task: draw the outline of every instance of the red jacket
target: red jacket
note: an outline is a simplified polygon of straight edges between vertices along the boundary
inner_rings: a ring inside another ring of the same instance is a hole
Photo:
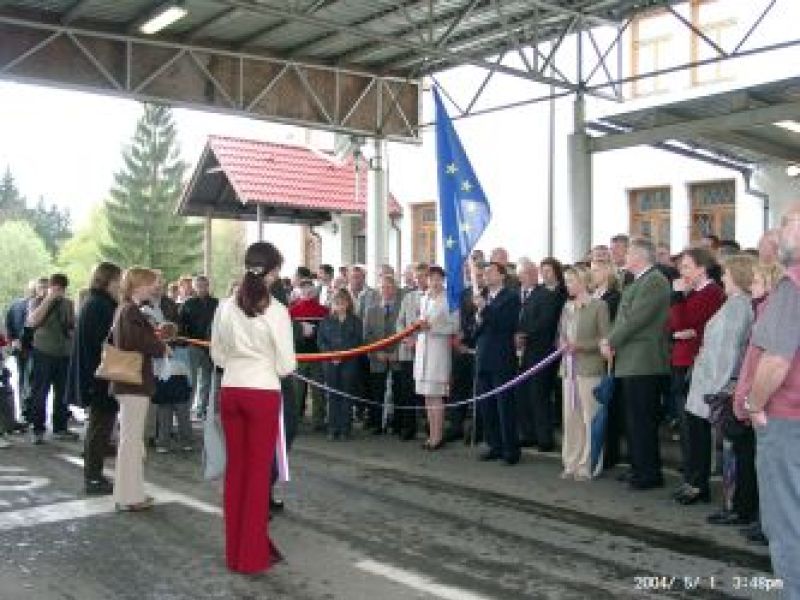
[[[328,316],[329,312],[328,308],[321,305],[315,297],[308,299],[300,299],[296,301],[290,306],[289,311],[290,317],[294,320],[305,320],[322,319]]]
[[[694,338],[683,340],[673,340],[673,344],[671,356],[671,364],[676,367],[691,367],[702,345],[704,329],[708,321],[719,309],[725,301],[725,294],[721,287],[712,281],[699,290],[690,292],[683,299],[671,305],[668,328],[671,334],[683,330],[693,330],[697,333]]]

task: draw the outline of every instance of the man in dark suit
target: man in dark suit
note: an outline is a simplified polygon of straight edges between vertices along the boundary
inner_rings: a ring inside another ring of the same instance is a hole
[[[538,285],[538,270],[536,264],[526,261],[520,278],[523,283],[521,295],[522,305],[517,332],[517,344],[522,350],[521,370],[526,370],[539,362],[555,351],[557,333],[562,310],[567,297],[551,264],[548,273],[548,280]],[[518,390],[520,404],[522,444],[528,446],[536,445],[543,452],[550,452],[555,448],[553,427],[554,419],[552,398],[558,372],[558,362],[555,362],[527,380]],[[550,263],[542,262],[543,268]]]
[[[498,263],[489,263],[485,272],[487,287],[484,295],[476,296],[475,301],[478,308],[476,334],[477,394],[495,389],[514,377],[516,370],[516,357],[514,337],[518,322],[521,303],[518,294],[505,287],[506,268]],[[484,400],[482,406],[486,440],[490,449],[481,456],[482,460],[504,460],[506,464],[513,465],[519,462],[520,455],[514,392],[509,391]]]
[[[633,275],[634,281],[625,287],[613,328],[607,340],[601,341],[601,350],[607,358],[614,357],[615,373],[620,378],[624,400],[630,449],[631,471],[628,480],[632,490],[642,490],[663,486],[658,431],[661,382],[669,370],[669,354],[666,330],[670,303],[671,289],[669,282],[655,267],[656,254],[654,245],[648,240],[638,239],[631,242],[625,267]]]

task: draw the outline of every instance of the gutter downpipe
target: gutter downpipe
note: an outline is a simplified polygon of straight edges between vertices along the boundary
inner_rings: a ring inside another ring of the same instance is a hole
[[[762,225],[763,229],[762,234],[767,232],[769,230],[770,222],[770,198],[769,194],[760,190],[754,188],[751,181],[753,173],[753,170],[748,168],[741,171],[744,179],[746,193],[762,200],[763,208],[763,221]]]

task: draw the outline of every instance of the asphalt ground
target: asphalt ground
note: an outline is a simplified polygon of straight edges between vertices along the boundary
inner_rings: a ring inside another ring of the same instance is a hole
[[[149,454],[144,472],[158,505],[145,513],[115,513],[111,498],[87,498],[82,494],[81,444],[53,442],[35,448],[18,437],[14,448],[0,452],[0,600],[386,599],[511,600],[518,598],[597,599],[674,597],[679,598],[779,598],[779,594],[749,588],[780,585],[771,579],[767,549],[749,546],[734,528],[707,526],[705,518],[717,505],[679,506],[669,498],[670,486],[679,482],[670,474],[667,488],[633,493],[616,481],[614,472],[589,483],[559,480],[559,456],[527,452],[518,466],[479,462],[474,449],[455,443],[434,454],[420,449],[420,443],[358,433],[350,442],[329,442],[320,436],[301,433],[290,456],[292,481],[278,489],[287,507],[272,520],[271,536],[287,559],[265,575],[243,576],[229,573],[224,564],[219,484],[201,480],[199,453]]]

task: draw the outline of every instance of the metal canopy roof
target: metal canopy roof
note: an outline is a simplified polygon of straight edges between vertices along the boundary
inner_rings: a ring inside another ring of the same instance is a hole
[[[344,67],[355,67],[384,75],[416,76],[456,65],[482,61],[509,48],[562,38],[565,33],[602,25],[616,25],[636,12],[650,7],[674,3],[674,0],[248,0],[186,0],[187,16],[154,36],[160,40],[204,45],[227,50],[263,53],[273,57]],[[151,0],[5,0],[0,3],[0,15],[109,33],[124,34],[136,33],[136,27],[162,2]]]
[[[744,165],[768,162],[800,163],[800,76],[778,81],[608,116],[586,125],[591,129],[608,134],[592,139],[592,150],[596,152],[646,144],[663,146],[670,141],[676,141],[688,148],[705,152]],[[797,132],[775,124],[783,121],[796,122]]]
[[[590,31],[599,25],[616,26],[620,36],[634,14],[656,6],[671,6],[680,0],[181,0],[189,14],[155,34],[146,37],[138,30],[158,9],[176,0],[0,0],[0,77],[85,90],[140,100],[235,114],[356,135],[415,142],[421,139],[422,76],[460,65],[473,65],[486,71],[486,84],[495,73],[551,85],[567,94],[584,90],[586,83],[564,75],[554,63],[568,34],[587,31],[599,58],[598,66],[612,78],[605,60],[611,48],[602,55]],[[618,87],[614,97],[602,90],[587,89],[587,93],[620,100]],[[503,61],[507,53],[518,55],[522,64],[513,65]]]

